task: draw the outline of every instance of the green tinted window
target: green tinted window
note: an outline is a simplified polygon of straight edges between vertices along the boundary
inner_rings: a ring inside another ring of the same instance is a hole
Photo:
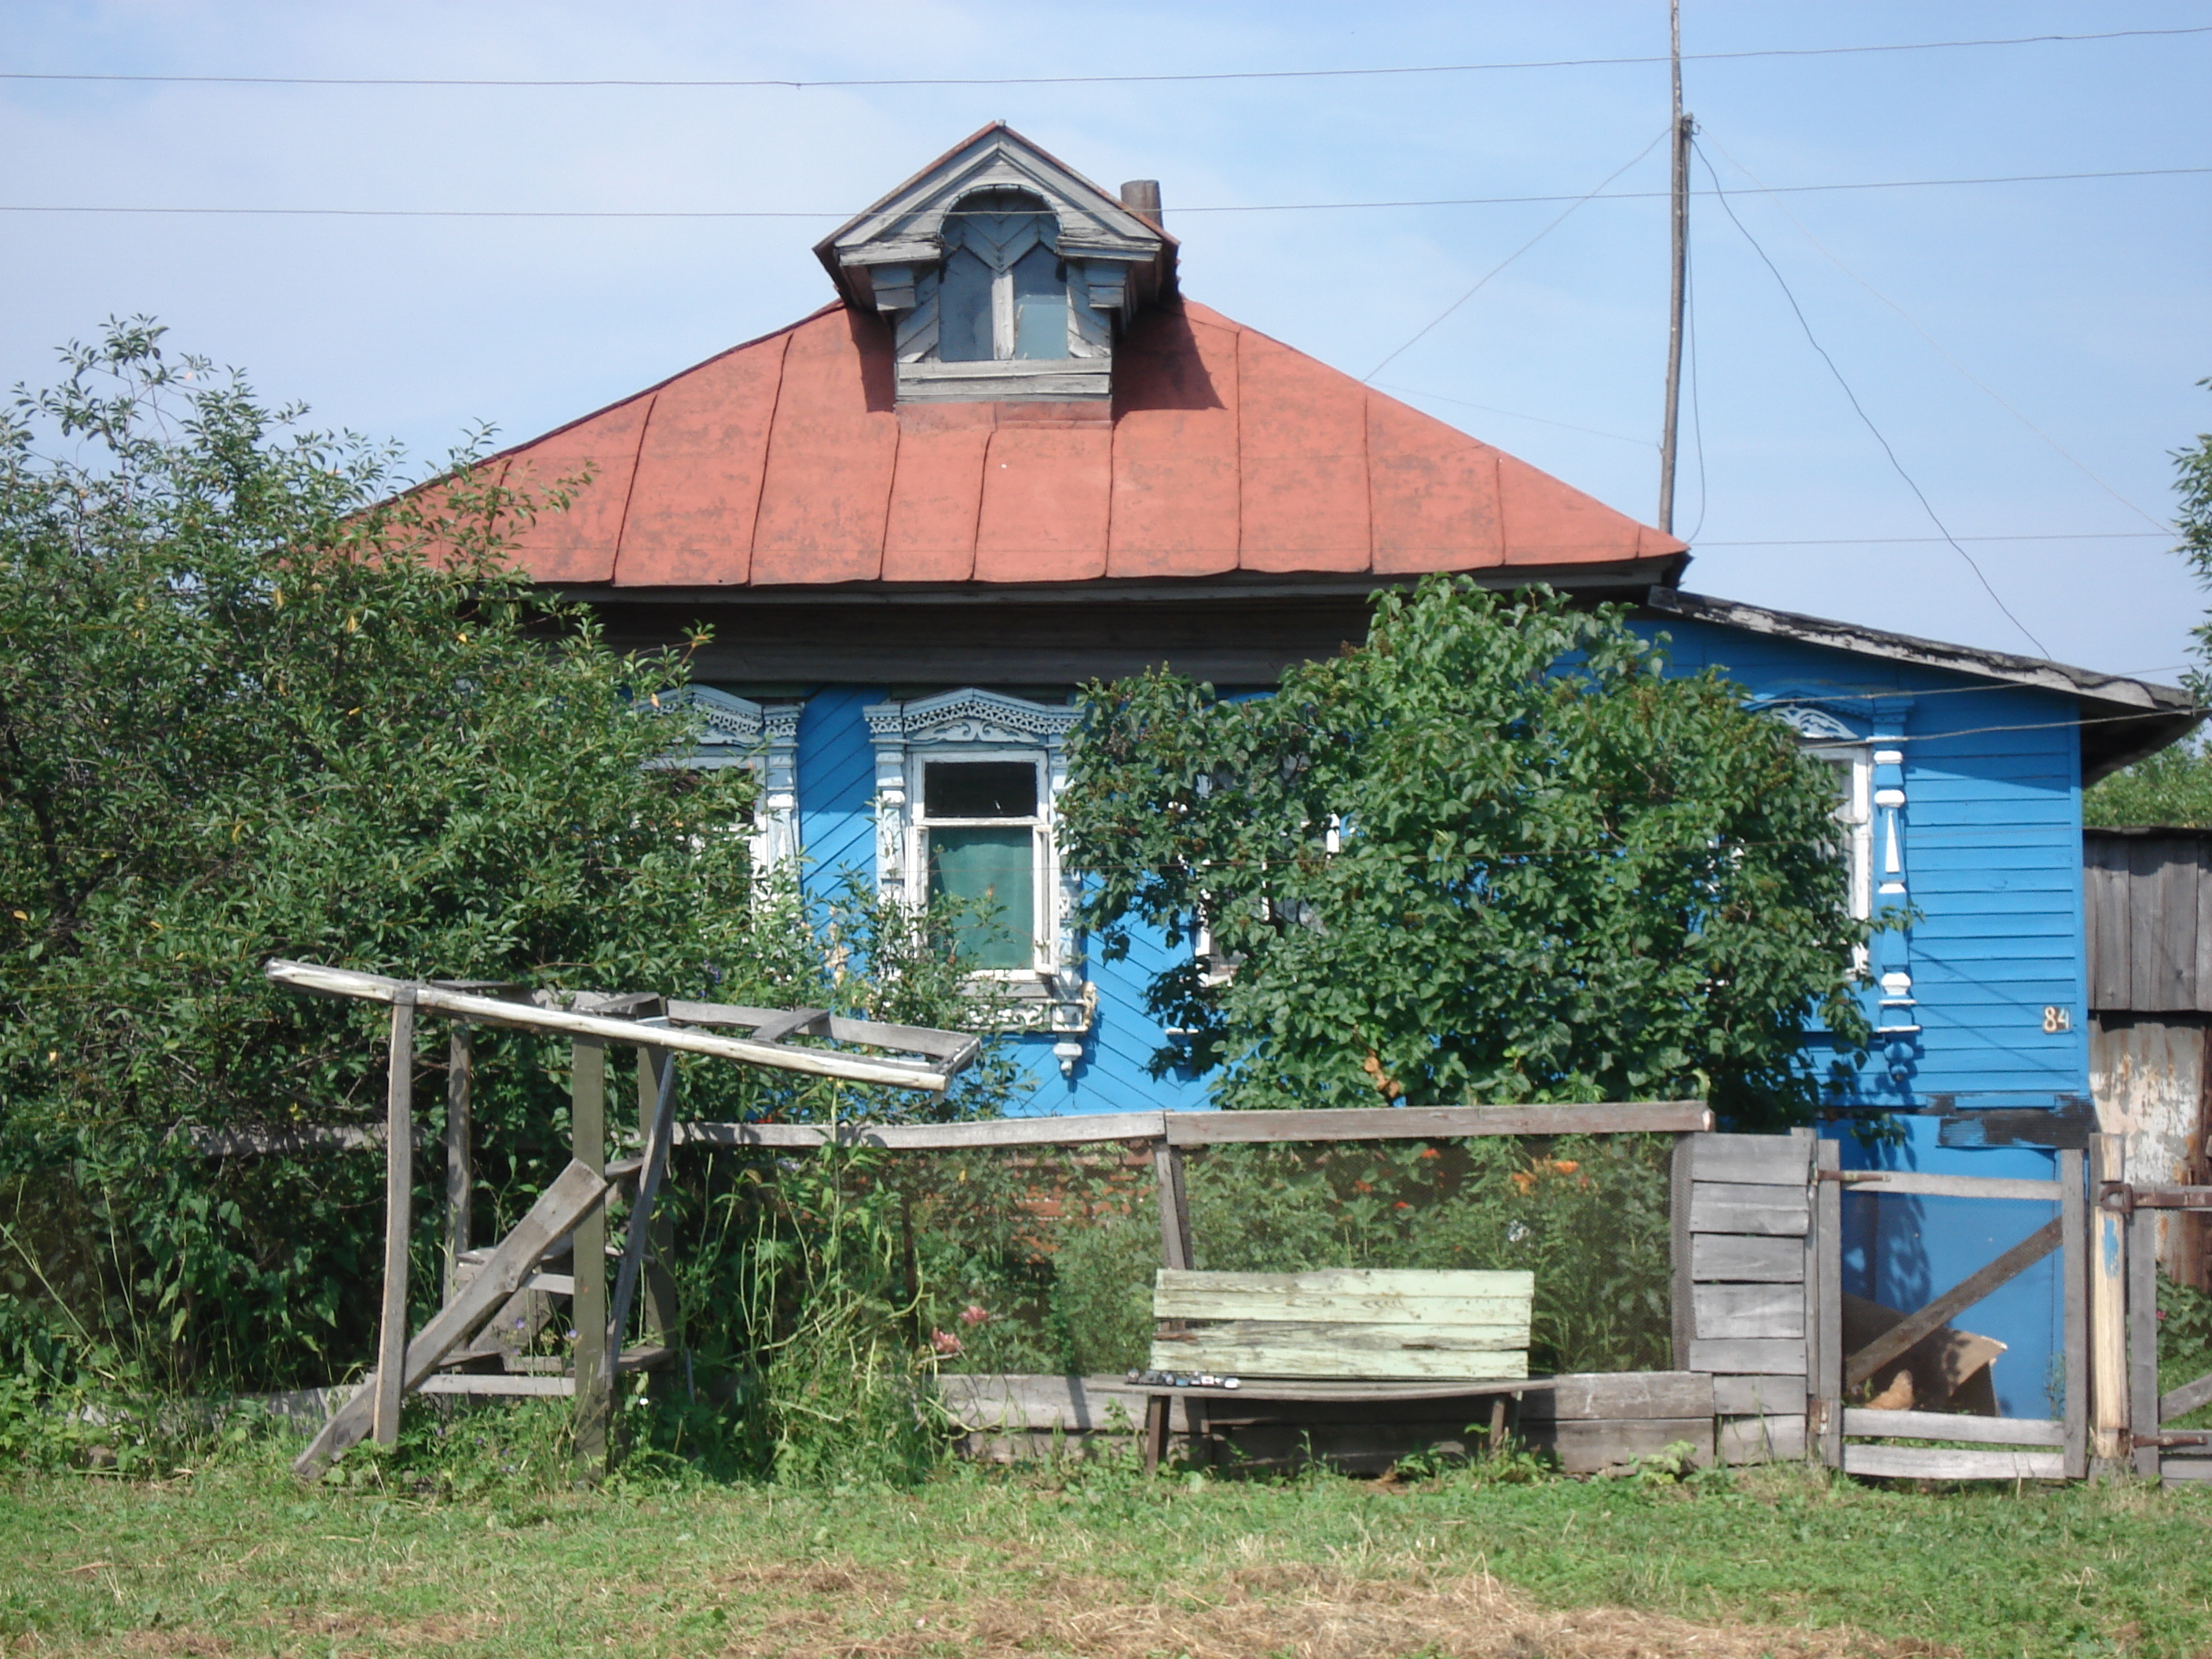
[[[933,827],[927,831],[929,890],[933,901],[944,896],[965,901],[971,913],[962,917],[956,934],[961,954],[973,967],[1023,970],[1033,966],[1034,884],[1034,832],[1027,826]]]

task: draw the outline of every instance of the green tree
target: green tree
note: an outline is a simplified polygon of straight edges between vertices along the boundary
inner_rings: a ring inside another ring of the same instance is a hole
[[[2084,823],[2101,826],[2155,825],[2212,827],[2212,751],[2193,741],[2174,745],[2119,771],[2093,787],[2083,798]],[[2174,550],[2187,562],[2200,585],[2212,589],[2212,434],[2199,434],[2195,445],[2173,451],[2179,512],[2175,524],[2181,538]],[[2201,704],[2212,699],[2212,618],[2192,629],[2199,664],[2185,681]],[[2212,389],[2212,379],[2199,384]]]
[[[927,1024],[957,1018],[957,982],[929,929],[864,903],[846,906],[834,955],[796,898],[748,867],[748,775],[652,766],[688,729],[665,696],[684,680],[684,654],[619,655],[583,612],[538,596],[501,559],[516,528],[562,500],[520,495],[464,456],[431,487],[401,492],[394,454],[356,438],[311,432],[202,360],[165,356],[159,329],[141,320],[68,353],[60,384],[20,398],[0,434],[0,1288],[87,1338],[125,1336],[167,1373],[280,1381],[332,1376],[362,1352],[378,1232],[378,1160],[356,1156],[219,1161],[194,1154],[188,1130],[374,1123],[380,1112],[381,1016],[270,988],[260,964],[276,954],[408,975],[504,979],[538,988],[649,988],[724,1001],[838,1006]],[[484,1210],[500,1224],[563,1162],[565,1050],[510,1033],[481,1038]],[[706,1064],[686,1070],[695,1107],[805,1114],[828,1103],[824,1085]],[[981,1085],[951,1103],[844,1097],[842,1111],[976,1110],[990,1104]],[[855,945],[881,970],[874,979],[845,971]],[[430,1127],[441,1088],[418,1086]]]
[[[1091,875],[1086,914],[1109,958],[1126,953],[1133,921],[1186,942],[1203,929],[1212,954],[1158,975],[1150,1000],[1175,1036],[1154,1064],[1218,1070],[1219,1097],[1230,1106],[1629,1099],[1702,1095],[1746,1123],[1802,1119],[1823,1085],[1802,1043],[1815,1015],[1858,1057],[1870,1032],[1847,975],[1869,926],[1852,918],[1836,846],[1832,778],[1781,723],[1746,710],[1743,690],[1714,673],[1675,677],[1616,607],[1582,612],[1541,590],[1504,600],[1462,579],[1432,578],[1413,594],[1378,595],[1369,640],[1334,659],[1292,668],[1274,696],[1238,700],[1164,672],[1089,689],[1061,810],[1066,856]]]

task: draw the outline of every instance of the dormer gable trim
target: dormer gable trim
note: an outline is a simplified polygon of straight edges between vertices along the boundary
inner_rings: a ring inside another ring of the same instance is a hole
[[[882,314],[894,329],[897,400],[1057,401],[1110,398],[1113,342],[1133,315],[1171,283],[1175,243],[1158,225],[1156,206],[1144,211],[1121,202],[1000,123],[971,137],[817,245],[816,251],[849,306]],[[991,213],[1014,211],[1003,205],[1014,194],[1033,205],[1049,263],[1036,280],[1047,285],[1054,307],[1066,300],[1065,344],[1039,353],[1027,331],[1016,349],[1007,294],[996,295],[998,347],[977,351],[976,332],[991,333],[991,323],[980,310],[974,222],[961,220],[981,198],[992,200]],[[950,337],[940,331],[940,301],[957,327]],[[955,305],[954,274],[969,271]]]

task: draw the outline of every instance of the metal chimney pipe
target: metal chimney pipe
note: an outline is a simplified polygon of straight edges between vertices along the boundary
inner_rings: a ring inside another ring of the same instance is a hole
[[[1123,206],[1147,220],[1158,228],[1164,229],[1160,185],[1158,180],[1141,179],[1125,182],[1121,185],[1121,202]]]

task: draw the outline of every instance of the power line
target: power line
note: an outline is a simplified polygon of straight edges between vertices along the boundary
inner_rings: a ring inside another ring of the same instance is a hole
[[[1906,536],[1750,539],[1698,542],[1697,545],[1703,548],[1731,547],[1815,547],[1905,544],[1948,544],[1958,542],[2003,543],[2067,541],[2097,541],[2127,538],[2172,539],[2173,532],[2118,531],[2089,532],[2039,532],[2012,535],[1985,535],[1921,537]]]
[[[775,77],[750,78],[317,76],[0,71],[0,81],[70,83],[428,88],[614,89],[807,89],[1159,84],[1401,76],[1578,68],[1642,66],[1671,61],[1663,55],[1349,68],[1110,75],[970,77],[882,77],[806,80]],[[2212,25],[2162,28],[1818,47],[1775,48],[1684,54],[1684,62],[1718,62],[1816,58],[2181,36],[2212,33]]]
[[[1361,380],[1369,382],[1391,362],[1435,329],[1504,270],[1565,222],[1577,209],[1602,191],[1605,186],[1642,161],[1668,132],[1663,131],[1626,162],[1622,164],[1584,196],[1577,198],[1515,251],[1494,266],[1431,321],[1379,362]]]
[[[2148,524],[2160,525],[2158,519],[2122,494],[1968,368],[1939,342],[1914,316],[1843,261],[1819,239],[1785,203],[1777,200],[1776,204],[1819,252],[1864,289],[1901,318],[1959,374],[1990,398],[2106,493]],[[1715,138],[1713,143],[1735,167],[1764,192],[1768,187]]]
[[[1974,559],[1948,531],[1919,486],[1904,467],[1887,438],[1874,423],[1833,359],[1815,337],[1802,308],[1782,273],[1736,214],[1700,144],[1692,146],[1705,161],[1724,210],[1778,283],[1809,343],[1824,362],[1851,406],[1881,447],[1894,470],[1918,501],[1924,513],[1943,539],[1966,562],[1998,609],[2046,659],[2052,656],[2047,647],[2009,610]]]
[[[0,204],[0,213],[23,214],[370,218],[668,221],[845,219],[854,216],[845,210],[771,210],[397,209],[322,207]],[[1670,192],[1661,191],[1605,192],[1580,196],[1554,194],[1471,198],[1196,205],[1175,208],[1176,215],[1392,210],[1666,199]],[[1759,186],[1766,195],[1820,193],[2203,175],[2212,173],[2212,166]],[[1692,191],[1695,196],[1719,196],[1718,189]]]

